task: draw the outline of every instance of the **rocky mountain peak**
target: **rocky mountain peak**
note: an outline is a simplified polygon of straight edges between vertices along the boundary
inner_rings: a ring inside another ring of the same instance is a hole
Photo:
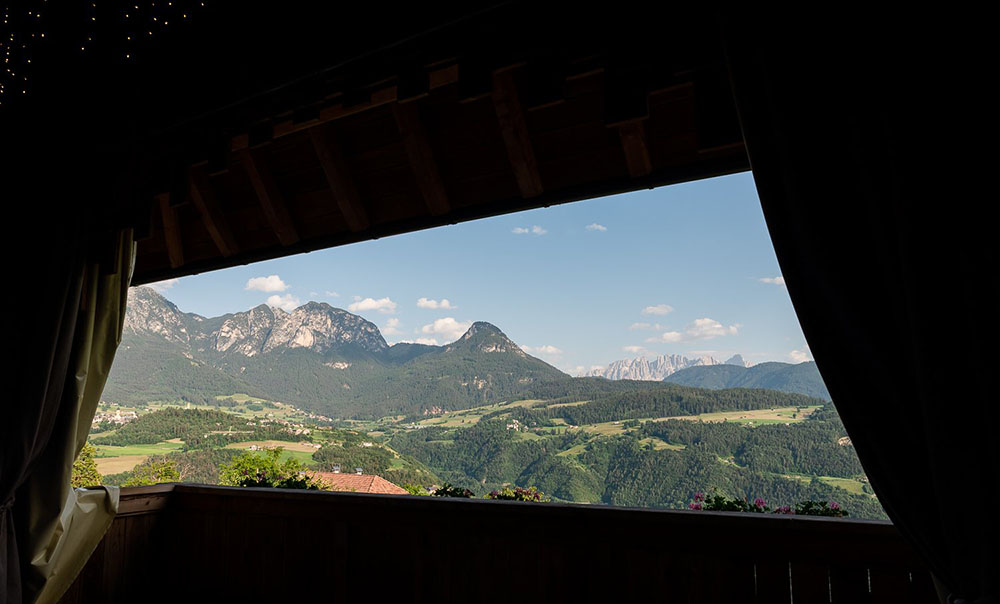
[[[263,304],[246,311],[231,314],[211,320],[189,313],[184,313],[160,294],[148,287],[130,288],[125,323],[126,333],[156,335],[172,342],[206,348],[216,353],[229,354],[234,353],[249,357],[286,348],[306,348],[321,354],[343,345],[354,345],[371,353],[383,353],[388,347],[377,327],[361,317],[325,303],[309,302],[290,312]]]
[[[675,372],[688,367],[717,365],[722,364],[718,360],[710,356],[690,358],[675,354],[661,355],[651,360],[644,357],[614,361],[605,368],[592,370],[586,373],[585,376],[600,377],[615,380],[626,379],[652,381],[661,381]]]
[[[186,328],[187,318],[175,305],[150,287],[139,286],[129,289],[124,325],[124,332],[138,335],[145,334],[159,335],[172,342],[185,343],[189,342],[191,337]]]
[[[512,353],[522,357],[528,356],[497,327],[487,322],[479,321],[473,323],[461,338],[447,347],[446,351],[450,352],[456,350],[464,349],[482,353]]]
[[[268,339],[263,345],[262,352],[268,352],[282,347],[293,348],[308,348],[316,352],[324,353],[331,349],[342,345],[353,344],[369,352],[378,353],[388,350],[388,346],[376,325],[359,316],[323,303],[310,302],[276,318],[275,324]]]
[[[740,366],[746,368],[750,367],[752,364],[744,359],[741,354],[735,354],[726,360],[724,364],[729,365],[733,365]]]

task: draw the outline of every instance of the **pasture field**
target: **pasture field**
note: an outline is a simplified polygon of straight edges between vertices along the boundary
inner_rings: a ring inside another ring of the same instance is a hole
[[[123,446],[101,445],[95,445],[97,452],[96,456],[98,459],[138,455],[150,455],[163,454],[180,450],[185,446],[178,438],[170,441],[165,441],[154,444],[129,445]]]
[[[861,480],[850,478],[823,476],[816,476],[820,481],[827,485],[840,488],[853,494],[874,497],[871,493],[865,492],[864,488],[867,484]],[[792,474],[790,475],[781,475],[782,477],[808,483],[813,478],[812,476]]]
[[[638,440],[640,445],[645,445],[652,444],[654,450],[669,450],[678,451],[683,450],[687,447],[684,445],[677,445],[669,443],[657,437],[648,437]]]
[[[566,407],[571,407],[583,405],[591,402],[587,400],[583,400],[581,401],[572,402],[564,403],[558,403],[549,405],[545,405],[545,408],[550,409]]]
[[[467,427],[475,424],[484,416],[490,413],[518,407],[532,407],[543,401],[535,399],[528,399],[505,403],[501,403],[453,411],[447,411],[439,415],[418,421],[417,424],[426,426]]]
[[[142,462],[149,456],[145,455],[122,455],[115,457],[95,458],[98,471],[101,475],[115,474],[131,470]]]
[[[622,434],[627,431],[624,425],[624,420],[613,421],[581,425],[578,427],[586,432],[606,436],[612,436]]]
[[[268,448],[281,447],[286,450],[304,452],[311,454],[317,450],[316,448],[300,442],[290,442],[274,440],[264,440],[260,441],[247,441],[227,444],[224,448],[231,449],[248,449],[254,445],[260,448]]]
[[[585,452],[586,448],[586,443],[582,443],[573,446],[567,449],[556,454],[557,456],[564,457],[575,457],[580,455]]]
[[[810,406],[801,408],[791,407],[738,411],[715,412],[689,416],[677,416],[657,418],[653,421],[662,421],[672,419],[681,420],[711,422],[732,422],[757,425],[795,423],[803,421],[810,415],[822,407],[818,406]]]
[[[132,445],[124,446],[95,445],[97,451],[95,458],[98,470],[102,475],[113,474],[131,470],[151,455],[159,455],[181,450],[185,445],[178,439],[153,444]]]

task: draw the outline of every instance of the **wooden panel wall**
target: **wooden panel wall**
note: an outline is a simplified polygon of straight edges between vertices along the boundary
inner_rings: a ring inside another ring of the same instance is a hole
[[[566,602],[655,600],[667,602],[850,603],[932,603],[936,601],[929,574],[890,524],[875,522],[695,512],[652,511],[576,506],[172,485],[159,504],[141,513],[134,502],[117,520],[63,602],[200,601],[381,601],[494,602],[527,601]]]

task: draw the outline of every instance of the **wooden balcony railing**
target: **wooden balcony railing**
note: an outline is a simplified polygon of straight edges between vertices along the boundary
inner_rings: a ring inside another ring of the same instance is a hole
[[[766,515],[624,509],[599,506],[522,503],[170,484],[122,490],[120,513],[62,602],[338,602],[342,601],[533,602],[657,601],[661,602],[858,603],[937,603],[929,573],[890,523]]]

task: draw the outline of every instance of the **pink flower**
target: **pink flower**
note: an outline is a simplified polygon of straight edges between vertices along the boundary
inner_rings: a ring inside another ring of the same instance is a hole
[[[791,506],[786,505],[782,506],[775,509],[775,513],[784,514],[793,514],[793,512],[790,507]]]
[[[831,501],[830,503],[829,501],[829,507],[834,510],[838,510],[842,508],[841,507],[839,503],[835,501]]]
[[[760,508],[762,508],[766,506],[766,501],[759,497],[754,500],[754,506]]]
[[[700,503],[690,503],[688,507],[692,510],[701,510],[702,508],[702,504]]]
[[[697,502],[704,501],[706,495],[702,492],[696,492],[694,496],[695,501]]]

